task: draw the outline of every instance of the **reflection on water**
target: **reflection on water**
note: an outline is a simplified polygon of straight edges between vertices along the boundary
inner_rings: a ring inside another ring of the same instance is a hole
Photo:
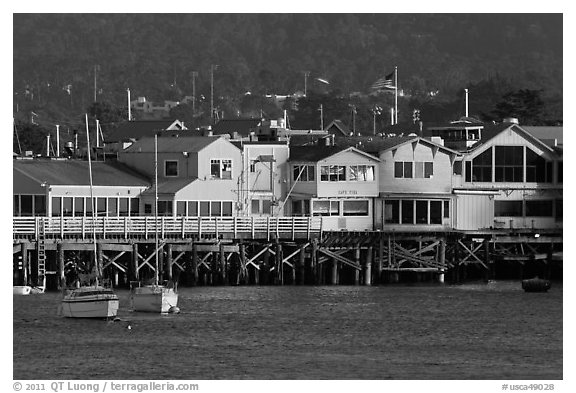
[[[177,315],[158,315],[129,312],[129,291],[118,291],[121,305],[118,322],[58,318],[59,293],[14,297],[14,379],[328,379],[562,379],[562,283],[554,283],[549,293],[524,293],[517,281],[498,281],[487,284],[475,283],[453,286],[426,285],[365,287],[340,286],[326,287],[205,287],[180,289],[179,307],[183,311]]]

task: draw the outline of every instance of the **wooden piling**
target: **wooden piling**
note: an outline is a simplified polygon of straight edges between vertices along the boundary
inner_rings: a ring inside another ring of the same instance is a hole
[[[58,275],[59,279],[58,286],[58,290],[61,290],[66,287],[65,268],[65,262],[64,251],[63,246],[61,242],[57,242],[57,248],[58,270]]]
[[[28,285],[29,281],[28,272],[29,272],[29,268],[28,247],[28,243],[24,241],[21,245],[22,264],[23,274],[23,285]]]
[[[360,262],[361,250],[359,245],[357,244],[355,247],[354,257],[356,265],[360,267]],[[358,269],[354,269],[355,278],[354,279],[354,285],[359,285],[360,283],[360,270]]]
[[[197,286],[198,284],[199,279],[198,270],[198,254],[196,244],[192,244],[192,267],[193,281],[193,285]]]
[[[239,271],[239,277],[238,284],[240,284],[244,285],[248,283],[248,277],[246,263],[246,256],[245,245],[241,242],[240,241],[239,248],[239,264],[240,262]]]
[[[365,270],[364,285],[368,286],[372,285],[372,265],[373,251],[373,247],[369,246],[367,250],[366,255]]]
[[[338,262],[336,259],[332,258],[331,280],[329,284],[336,285],[338,284]]]
[[[282,245],[277,239],[276,244],[276,271],[274,283],[277,284],[283,285],[284,284],[283,263],[283,258]]]
[[[446,264],[445,260],[446,248],[446,241],[445,239],[441,239],[439,243],[439,264],[444,267],[442,267],[438,273],[438,277],[437,278],[439,283],[444,283],[444,276],[446,268],[445,269]]]
[[[97,241],[96,248],[96,261],[97,265],[96,267],[96,271],[99,277],[104,277],[103,266],[103,250],[102,243],[98,242]]]
[[[174,280],[173,279],[173,274],[172,270],[173,262],[172,248],[172,244],[168,243],[166,246],[166,254],[167,252],[166,265],[167,279],[170,281]]]
[[[297,277],[297,284],[302,285],[305,283],[305,257],[306,253],[305,250],[305,246],[302,246],[300,249],[298,263],[297,268],[298,272]]]
[[[319,283],[318,267],[317,258],[317,249],[318,245],[316,239],[313,239],[312,244],[310,259],[312,276],[312,282],[314,285],[318,285]]]
[[[130,272],[129,276],[129,280],[136,281],[137,281],[139,277],[138,268],[138,244],[133,242],[132,247],[132,260]]]
[[[224,249],[224,244],[220,241],[219,248],[219,256],[220,264],[219,262],[220,274],[220,281],[223,285],[227,285],[227,264],[226,257]]]
[[[378,260],[376,276],[375,275],[376,280],[376,284],[380,284],[382,280],[383,259],[384,255],[384,240],[381,234],[380,233],[379,239]]]

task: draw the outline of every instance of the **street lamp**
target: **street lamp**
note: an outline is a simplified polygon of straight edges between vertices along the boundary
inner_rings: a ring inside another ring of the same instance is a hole
[[[376,117],[377,115],[381,115],[382,109],[380,106],[376,105],[372,108],[373,118],[373,134],[376,135]]]

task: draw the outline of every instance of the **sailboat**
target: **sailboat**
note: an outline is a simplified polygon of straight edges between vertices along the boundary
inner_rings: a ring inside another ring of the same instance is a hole
[[[119,301],[118,297],[111,288],[100,285],[100,270],[96,258],[95,208],[94,204],[92,175],[89,134],[88,129],[88,118],[86,114],[87,149],[90,178],[90,194],[92,206],[92,218],[93,234],[94,254],[93,277],[84,278],[79,287],[67,292],[63,298],[61,304],[61,312],[64,317],[77,318],[111,318],[116,316],[119,306]]]
[[[177,286],[173,283],[167,282],[163,284],[159,284],[158,269],[159,266],[158,261],[158,230],[157,226],[158,218],[157,212],[158,208],[158,185],[157,164],[158,160],[157,155],[157,135],[155,135],[155,205],[155,268],[154,283],[147,285],[142,285],[139,281],[137,286],[131,288],[131,301],[133,311],[143,312],[166,313],[177,313],[180,311],[177,305],[178,299]]]

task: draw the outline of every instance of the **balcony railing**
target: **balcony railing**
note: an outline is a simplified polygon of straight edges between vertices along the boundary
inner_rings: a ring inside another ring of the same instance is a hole
[[[318,236],[322,230],[322,217],[157,217],[144,217],[13,217],[13,239],[25,238],[37,241],[42,227],[44,237],[48,239],[91,239],[95,232],[96,238],[118,238],[122,239],[141,238],[154,238],[157,233],[160,238],[175,238],[214,237],[265,239],[277,238],[282,239],[309,238]]]

